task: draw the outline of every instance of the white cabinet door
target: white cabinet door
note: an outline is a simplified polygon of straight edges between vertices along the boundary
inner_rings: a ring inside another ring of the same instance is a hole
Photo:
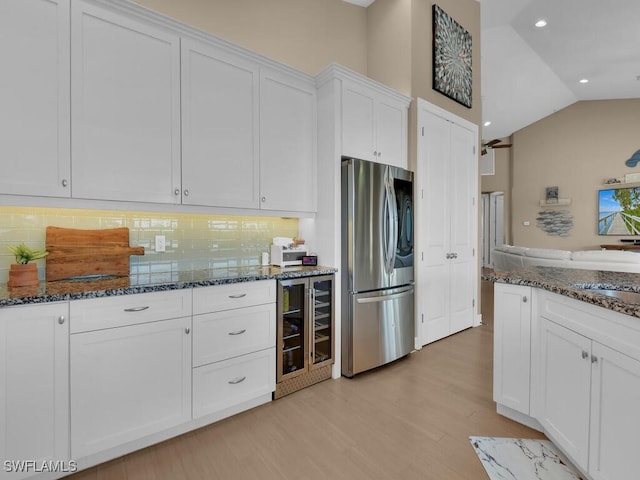
[[[376,105],[376,143],[377,157],[379,162],[408,169],[407,152],[407,108],[402,104],[380,97]]]
[[[541,378],[541,417],[538,419],[550,436],[580,465],[588,466],[589,430],[591,383],[591,340],[544,318],[541,318],[540,358]]]
[[[71,335],[70,346],[71,360],[71,450],[74,459],[106,450],[191,420],[191,317],[181,318],[75,334]]]
[[[180,203],[180,61],[179,38],[176,34],[96,6],[77,1],[73,3],[71,20],[72,84],[72,141],[73,173],[72,196],[78,198],[173,203]]]
[[[69,197],[70,193],[70,159],[69,0],[3,0],[0,4],[0,57],[2,61],[2,73],[0,77],[0,103],[2,111],[0,118],[0,193],[7,194]]]
[[[377,161],[375,130],[375,100],[371,92],[359,85],[344,81],[342,91],[342,155],[372,161]]]
[[[261,189],[261,209],[312,212],[316,210],[317,194],[316,135],[316,101],[315,84],[298,79],[288,75],[262,68],[260,78],[260,167]]]
[[[0,433],[0,458],[4,461],[36,460],[40,466],[43,461],[64,461],[69,459],[69,348],[68,303],[53,303],[40,305],[0,308]],[[8,473],[5,463],[0,471],[0,478],[18,479],[33,474]]]
[[[188,39],[182,39],[182,166],[183,204],[249,208],[259,208],[258,96],[259,92],[259,72],[256,64],[208,44]]]
[[[528,415],[530,403],[531,305],[531,287],[495,283],[494,288],[494,387],[493,394],[494,400],[498,403]]]
[[[476,289],[477,265],[475,253],[477,249],[477,159],[473,148],[477,141],[477,134],[471,127],[456,123],[421,106],[420,117],[420,140],[417,178],[417,245],[420,252],[417,268],[418,316],[421,320],[421,344],[427,344],[472,326],[474,320]]]
[[[640,403],[640,362],[593,341],[592,381],[590,437],[589,472],[595,480],[613,480],[635,478],[640,470],[640,459],[637,446],[637,436],[640,429],[640,415],[637,410]]]

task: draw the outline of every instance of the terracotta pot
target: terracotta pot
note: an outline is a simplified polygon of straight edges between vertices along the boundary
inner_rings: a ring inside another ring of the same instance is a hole
[[[37,266],[34,262],[27,264],[10,264],[8,287],[30,286],[39,285]]]

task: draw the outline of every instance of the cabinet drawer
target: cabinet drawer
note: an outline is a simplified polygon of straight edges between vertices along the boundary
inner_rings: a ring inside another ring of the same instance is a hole
[[[118,296],[74,301],[70,302],[70,328],[72,334],[82,332],[145,323],[153,321],[182,317],[191,315],[191,289],[176,290]]]
[[[274,347],[276,335],[275,328],[275,303],[194,316],[193,323],[193,363],[195,367],[268,348]]]
[[[213,413],[271,392],[275,391],[275,348],[269,349],[238,357],[225,361],[199,367],[193,369],[193,417],[196,418]]]
[[[275,280],[259,280],[261,281],[244,282],[214,286],[194,289],[193,294],[193,313],[198,314],[222,311],[231,309],[276,302],[276,284]]]

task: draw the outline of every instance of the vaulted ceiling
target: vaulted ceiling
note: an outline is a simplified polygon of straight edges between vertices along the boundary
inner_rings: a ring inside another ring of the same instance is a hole
[[[483,139],[504,137],[577,101],[586,100],[640,98],[640,0],[481,0],[482,122],[491,121],[491,125],[483,127]],[[540,19],[546,20],[547,25],[541,29],[534,25]],[[580,83],[584,78],[589,82]]]

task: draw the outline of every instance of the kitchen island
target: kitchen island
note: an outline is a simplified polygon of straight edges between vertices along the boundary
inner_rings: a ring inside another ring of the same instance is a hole
[[[494,394],[498,413],[544,432],[590,480],[613,480],[632,477],[640,468],[640,458],[636,455],[635,439],[640,428],[640,414],[637,407],[640,402],[640,283],[640,275],[631,273],[536,267],[535,268],[485,274],[484,278],[494,282]]]
[[[488,272],[483,274],[483,279],[498,283],[533,287],[555,293],[611,310],[640,318],[640,274],[635,273],[561,268],[554,267],[530,267],[530,268],[498,272]],[[618,296],[606,295],[601,290],[613,290],[623,292],[638,293],[637,303],[634,303],[633,295],[624,296],[624,294]]]

